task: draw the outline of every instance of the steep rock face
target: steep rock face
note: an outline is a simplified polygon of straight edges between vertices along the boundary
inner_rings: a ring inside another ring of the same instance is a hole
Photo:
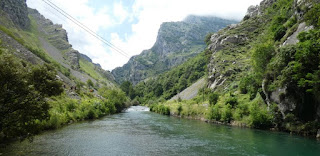
[[[234,21],[226,20],[214,17],[210,17],[188,16],[186,19],[180,22],[166,22],[161,25],[158,34],[156,42],[152,48],[144,51],[139,55],[133,57],[122,67],[117,68],[112,71],[112,73],[118,82],[122,82],[128,80],[135,84],[143,80],[148,78],[159,74],[169,70],[174,67],[184,62],[189,58],[195,56],[205,48],[205,44],[203,40],[206,35],[210,32],[215,32],[224,27],[228,25],[236,22]]]
[[[212,35],[210,39],[211,43],[207,47],[212,53],[208,67],[208,87],[214,90],[219,86],[223,86],[225,82],[231,83],[236,76],[235,75],[240,72],[248,70],[250,67],[247,62],[249,58],[241,56],[247,52],[238,47],[249,44],[256,36],[260,28],[265,25],[265,21],[255,17],[263,14],[266,8],[270,7],[276,0],[263,0],[260,5],[254,6],[249,7],[245,17],[239,24],[235,24],[231,25],[220,31]],[[254,20],[247,20],[252,19]],[[242,33],[235,33],[240,32]]]
[[[29,7],[28,11],[30,15],[34,18],[37,23],[39,31],[39,32],[43,33],[51,44],[60,50],[67,50],[71,48],[72,47],[70,43],[68,42],[68,38],[66,30],[62,28],[62,25],[57,24],[53,24],[53,22],[51,20],[47,19],[36,10],[34,9],[30,9]]]
[[[243,20],[238,24],[229,26],[226,28],[212,35],[210,41],[211,42],[206,48],[212,52],[208,66],[208,88],[210,88],[214,91],[221,92],[229,91],[238,87],[239,84],[233,82],[239,81],[244,73],[253,72],[250,52],[252,47],[256,44],[257,36],[261,36],[271,34],[269,29],[272,23],[268,23],[266,19],[274,18],[266,13],[266,9],[273,7],[273,3],[278,2],[274,0],[264,0],[257,6],[251,6]],[[262,87],[261,93],[268,107],[271,107],[272,104],[277,104],[279,111],[282,116],[282,120],[285,119],[287,114],[293,114],[302,120],[316,119],[320,119],[320,98],[309,96],[310,100],[314,105],[303,105],[301,98],[298,97],[302,95],[297,90],[297,86],[291,86],[287,84],[280,87],[278,86],[274,88],[270,89],[270,84],[273,78],[268,78],[268,76],[272,77],[274,76],[267,75],[259,86]],[[277,54],[279,48],[290,45],[296,45],[299,41],[298,34],[302,32],[306,32],[314,28],[314,26],[308,26],[305,21],[304,16],[308,9],[312,8],[312,4],[320,3],[318,0],[313,0],[313,2],[305,0],[295,0],[288,6],[292,9],[290,16],[285,20],[290,21],[296,20],[294,24],[286,29],[285,35],[273,45]],[[312,110],[308,116],[303,119],[306,110]],[[285,23],[281,25],[286,27]],[[252,79],[250,83],[254,83]],[[308,99],[303,99],[307,101]]]
[[[79,61],[80,57],[80,53],[76,50],[72,50],[74,49],[71,50],[66,53],[67,58],[69,61],[72,68],[72,69],[79,70],[80,66]]]
[[[24,29],[28,28],[30,24],[30,21],[28,17],[28,13],[27,9],[26,0],[1,0],[0,3],[0,10],[2,10],[8,14],[13,23],[19,26]]]

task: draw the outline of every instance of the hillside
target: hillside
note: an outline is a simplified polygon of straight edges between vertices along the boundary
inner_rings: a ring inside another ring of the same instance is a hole
[[[126,107],[127,98],[114,82],[114,78],[109,71],[103,70],[99,64],[94,64],[90,58],[74,49],[68,41],[67,31],[62,28],[62,25],[54,24],[43,16],[36,10],[28,8],[25,0],[19,0],[15,1],[7,0],[0,0],[0,7],[0,93],[0,144],[9,142],[18,138],[22,140],[26,138],[30,138],[35,134],[45,130],[58,128],[66,124],[87,119],[92,119],[119,112]]]
[[[159,29],[157,39],[155,43],[151,49],[145,50],[140,54],[131,58],[123,67],[119,67],[113,70],[112,73],[118,83],[125,81],[129,81],[135,84],[141,81],[146,79],[157,75],[169,70],[174,67],[181,64],[190,58],[195,56],[201,52],[205,47],[204,38],[207,34],[211,32],[215,32],[226,26],[230,24],[236,23],[236,21],[227,20],[219,18],[213,17],[189,16],[181,22],[167,22],[162,24]]]
[[[319,122],[320,116],[320,105],[319,94],[320,90],[319,59],[319,25],[320,5],[318,0],[301,0],[297,1],[293,0],[263,0],[259,6],[251,6],[243,20],[238,24],[227,27],[208,37],[206,51],[208,61],[206,71],[208,84],[207,89],[201,89],[202,94],[192,100],[182,101],[170,101],[166,102],[159,100],[153,104],[150,110],[164,114],[172,114],[191,118],[206,119],[213,122],[264,129],[280,130],[305,135],[316,135],[320,136],[320,126]],[[207,94],[203,101],[203,94]],[[164,97],[162,95],[154,97]],[[180,83],[173,86],[179,86]],[[163,83],[159,86],[165,86]]]

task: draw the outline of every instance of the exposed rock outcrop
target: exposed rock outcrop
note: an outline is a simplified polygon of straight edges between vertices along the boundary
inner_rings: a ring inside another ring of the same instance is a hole
[[[290,45],[297,44],[299,41],[297,37],[299,33],[304,31],[308,31],[314,28],[312,27],[314,26],[307,26],[305,22],[301,23],[300,23],[296,31],[290,36],[289,36],[283,44],[283,46],[286,45]]]
[[[133,57],[129,61],[129,62],[122,67],[117,68],[112,71],[112,73],[118,82],[128,80],[135,84],[141,81],[150,77],[155,76],[159,74],[169,70],[174,67],[183,63],[189,58],[194,56],[201,52],[205,48],[205,44],[203,41],[204,37],[210,32],[215,32],[224,27],[237,21],[226,20],[214,17],[209,17],[189,16],[181,22],[167,22],[162,24],[159,30],[156,42],[152,48],[148,50],[144,50],[141,54]]]
[[[261,1],[260,5],[255,5],[255,6],[253,5],[249,7],[246,14],[244,18],[244,20],[248,20],[247,19],[255,17],[262,14],[264,10],[272,5],[276,0],[264,0],[262,1]]]
[[[30,21],[28,17],[28,13],[27,9],[26,0],[1,0],[0,3],[0,10],[2,10],[8,14],[13,23],[19,26],[21,27],[19,28],[25,29],[29,27],[30,25]]]
[[[37,23],[39,31],[45,35],[50,43],[58,49],[61,50],[68,50],[73,46],[68,42],[68,38],[66,30],[62,28],[62,25],[58,24],[53,24],[53,22],[51,20],[47,19],[36,10],[34,9],[30,9],[29,7],[28,11],[30,15],[34,18]]]
[[[69,51],[66,53],[67,58],[69,61],[72,68],[72,69],[79,70],[80,68],[79,60],[80,58],[80,54],[77,50],[73,50],[73,49]]]
[[[287,113],[291,113],[296,109],[297,105],[294,99],[289,96],[287,96],[288,92],[286,87],[282,88],[279,88],[272,92],[270,98],[271,101],[277,103],[278,105],[278,107],[284,119]]]

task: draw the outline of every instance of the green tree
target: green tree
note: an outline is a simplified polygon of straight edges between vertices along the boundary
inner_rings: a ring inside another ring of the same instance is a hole
[[[29,78],[31,83],[34,84],[34,88],[38,91],[45,96],[55,96],[59,95],[63,92],[62,83],[61,81],[57,80],[57,73],[53,66],[52,66],[48,64],[44,64],[43,66],[36,66],[32,68],[32,71]]]
[[[103,87],[99,89],[99,94],[106,99],[108,103],[114,105],[116,109],[116,112],[120,112],[126,107],[125,103],[127,100],[125,93],[122,91],[121,90],[109,89],[107,87]]]
[[[210,93],[209,96],[209,104],[211,105],[215,105],[217,102],[219,98],[219,95],[213,92],[214,93]]]
[[[22,139],[34,135],[38,130],[38,126],[36,120],[42,120],[47,119],[48,115],[48,111],[49,107],[44,97],[47,93],[43,93],[39,92],[41,89],[37,91],[35,86],[30,79],[34,73],[28,74],[28,67],[23,65],[11,55],[6,54],[2,54],[0,57],[0,110],[0,132],[5,137],[0,139],[6,139],[18,137]]]

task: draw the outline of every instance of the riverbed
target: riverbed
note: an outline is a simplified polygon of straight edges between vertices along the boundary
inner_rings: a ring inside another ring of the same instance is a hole
[[[244,128],[232,127],[221,125],[209,124],[204,122],[160,115],[149,111],[148,107],[135,106],[128,109],[126,112],[105,117],[97,120],[81,122],[66,126],[57,130],[45,132],[35,137],[31,144],[27,141],[14,143],[1,151],[2,155],[82,155],[86,156],[105,155],[205,155],[304,155],[320,155],[320,141],[303,137],[280,132],[274,132]]]

